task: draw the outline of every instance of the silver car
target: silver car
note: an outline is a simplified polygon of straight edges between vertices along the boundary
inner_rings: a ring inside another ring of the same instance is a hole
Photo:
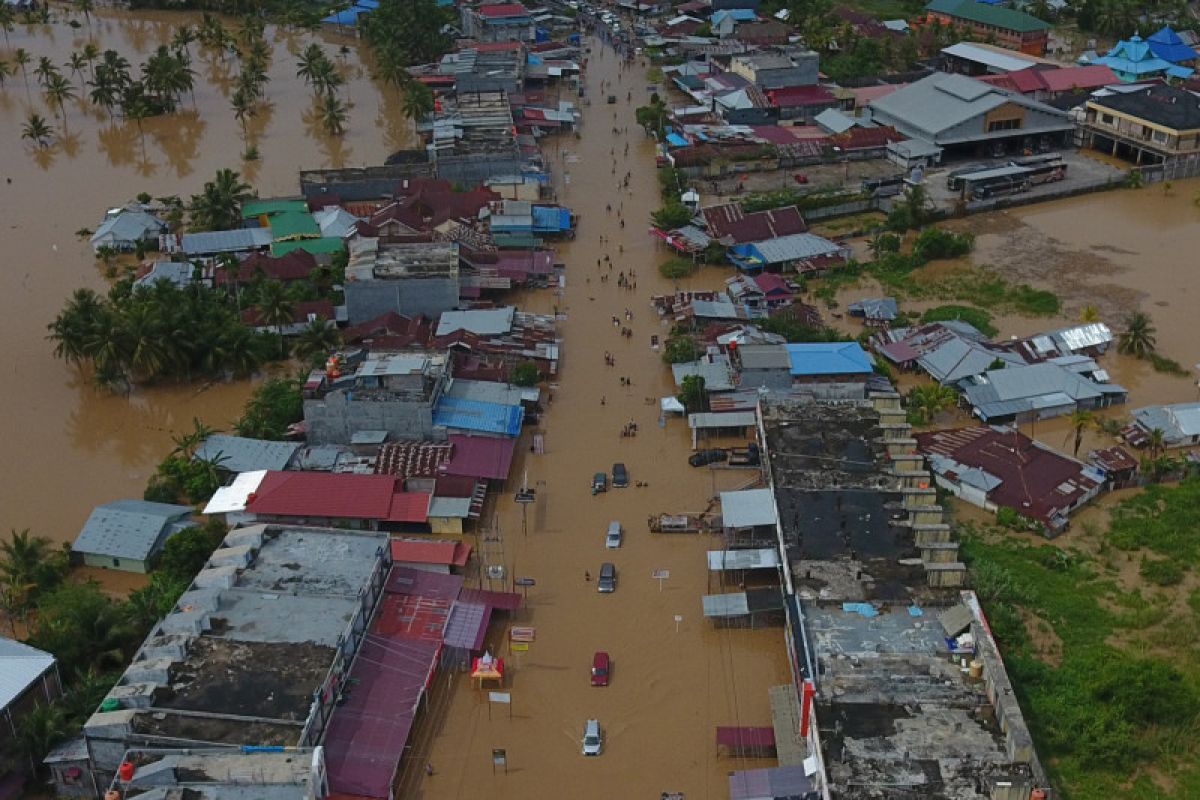
[[[610,521],[606,535],[605,544],[606,548],[613,549],[620,548],[622,543],[622,529],[620,521]]]
[[[598,720],[594,719],[590,719],[585,722],[582,741],[582,754],[585,756],[597,756],[601,754],[603,743],[602,732]]]

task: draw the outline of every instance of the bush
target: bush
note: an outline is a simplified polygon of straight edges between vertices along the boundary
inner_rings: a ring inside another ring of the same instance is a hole
[[[1149,355],[1149,359],[1154,370],[1163,373],[1182,377],[1188,375],[1188,372],[1176,361],[1167,357],[1151,352]]]
[[[523,361],[512,368],[510,375],[511,382],[518,386],[529,387],[536,385],[540,380],[541,376],[537,364],[532,361]]]
[[[971,306],[955,305],[951,304],[931,308],[921,315],[921,319],[923,323],[951,320],[961,320],[974,326],[982,333],[990,337],[995,335],[998,331],[991,322],[991,314],[984,310]]]
[[[937,259],[962,257],[970,253],[974,244],[974,236],[969,233],[957,234],[934,227],[927,227],[920,232],[915,241],[912,252],[914,257],[922,263]]]
[[[785,337],[789,343],[810,342],[826,342],[841,341],[846,338],[841,332],[827,327],[813,327],[796,320],[785,317],[773,317],[762,321],[760,327],[765,331]]]
[[[1025,284],[1020,284],[1009,291],[1009,299],[1019,312],[1029,315],[1052,315],[1058,313],[1061,307],[1060,299],[1051,292],[1044,290],[1037,290]]]
[[[666,205],[651,214],[652,224],[661,230],[672,230],[687,225],[693,217],[693,212],[681,203],[677,201],[669,201]]]
[[[303,402],[301,394],[301,382],[297,379],[273,378],[266,381],[256,389],[246,404],[242,416],[234,425],[239,435],[257,438],[280,440],[286,436],[289,427],[303,418]]]
[[[686,277],[692,273],[695,267],[691,260],[684,258],[679,257],[668,260],[659,266],[660,275],[669,280],[678,280]]]
[[[663,352],[663,360],[669,364],[690,362],[698,359],[701,353],[701,349],[695,340],[690,336],[675,336],[666,341]]]
[[[1171,586],[1176,585],[1182,581],[1184,574],[1184,569],[1178,562],[1168,559],[1151,559],[1143,556],[1139,571],[1140,575],[1148,581],[1159,586]]]

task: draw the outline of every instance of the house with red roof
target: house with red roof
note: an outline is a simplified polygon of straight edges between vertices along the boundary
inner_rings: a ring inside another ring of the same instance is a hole
[[[446,574],[453,572],[461,572],[468,562],[472,547],[461,540],[437,540],[421,538],[398,537],[391,539],[390,544],[393,566]]]
[[[1049,68],[1040,64],[1025,69],[1004,73],[979,76],[980,81],[1041,100],[1050,100],[1068,93],[1087,93],[1105,86],[1120,82],[1115,73],[1107,65],[1092,65],[1057,68]]]
[[[425,532],[429,530],[428,523],[432,493],[421,491],[406,491],[404,480],[391,475],[293,471],[260,471],[241,474],[231,485],[218,489],[205,509],[204,514],[224,514],[232,522],[254,522],[356,529]]]
[[[838,108],[840,102],[827,88],[817,85],[789,86],[776,89],[766,89],[765,93],[771,105],[778,110],[780,120],[803,120],[807,123],[811,123],[813,119],[823,111]]]
[[[483,42],[518,41],[531,42],[536,40],[535,22],[527,9],[520,3],[491,3],[472,7],[463,5],[460,10],[464,36]]]
[[[238,264],[237,281],[242,284],[261,278],[288,283],[308,279],[318,264],[314,255],[302,249],[296,249],[277,257],[264,253],[255,253],[248,256]],[[215,286],[222,286],[233,282],[225,266],[219,264],[213,271],[213,281]]]
[[[958,497],[990,511],[1007,508],[1041,525],[1047,536],[1053,537],[1067,528],[1069,515],[1100,493],[1104,486],[1104,475],[1094,467],[1059,453],[1012,428],[982,425],[964,428],[915,433],[918,447],[928,460],[938,485]]]
[[[284,336],[293,336],[298,335],[313,322],[323,322],[329,327],[336,327],[336,315],[334,306],[328,298],[319,300],[298,302],[292,305],[291,322],[281,324],[269,323],[264,317],[260,309],[253,307],[243,310],[241,317],[243,324],[260,332],[278,333]]]
[[[798,208],[793,206],[746,213],[740,203],[735,202],[702,208],[701,212],[709,235],[727,245],[749,243],[807,231],[807,226]]]

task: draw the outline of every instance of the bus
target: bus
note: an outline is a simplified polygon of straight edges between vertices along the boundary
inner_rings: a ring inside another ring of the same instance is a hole
[[[1067,165],[1058,153],[1050,153],[1016,158],[998,166],[973,165],[960,168],[949,173],[947,177],[947,189],[958,192],[976,183],[982,178],[988,177],[998,169],[1021,168],[1030,170],[1030,182],[1034,185],[1063,179],[1066,175]]]

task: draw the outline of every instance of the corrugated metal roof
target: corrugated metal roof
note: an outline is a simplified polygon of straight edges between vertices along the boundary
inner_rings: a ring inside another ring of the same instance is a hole
[[[270,228],[243,228],[229,231],[213,231],[181,234],[180,248],[186,255],[199,255],[224,252],[235,252],[270,247],[272,240]]]
[[[790,373],[795,376],[810,376],[840,374],[854,374],[869,373],[873,371],[873,362],[871,358],[857,342],[813,342],[784,345],[790,357]]]
[[[516,311],[514,306],[491,309],[475,309],[464,311],[446,311],[440,315],[435,333],[436,336],[444,336],[461,329],[482,336],[492,336],[507,333],[512,329]]]
[[[691,375],[698,375],[704,378],[707,391],[728,391],[734,389],[733,374],[727,355],[714,356],[711,363],[706,356],[698,361],[672,364],[671,368],[676,385],[681,386],[684,377]]]
[[[773,492],[769,489],[754,489],[750,490],[721,492],[720,496],[723,522],[725,527],[747,527],[777,524],[777,515]]]
[[[756,411],[734,411],[721,413],[703,413],[689,414],[688,419],[689,428],[696,429],[711,429],[755,426],[757,422]]]
[[[941,52],[947,55],[971,61],[1006,72],[1013,72],[1022,70],[1035,64],[1034,60],[1020,57],[1017,53],[1001,53],[989,48],[982,48],[968,42],[961,42],[944,48]]]
[[[286,468],[301,445],[295,442],[284,442],[256,439],[225,434],[213,434],[198,446],[193,457],[196,460],[218,460],[218,466],[231,472],[240,473],[258,470],[282,470]]]
[[[708,551],[707,556],[709,570],[721,571],[768,568],[774,568],[779,566],[779,552],[772,548],[762,548],[760,549],[726,550]]]
[[[250,495],[256,492],[268,473],[267,469],[239,474],[230,485],[218,489],[210,499],[202,513],[207,515],[231,513],[245,510]]]
[[[442,396],[434,413],[434,425],[450,428],[516,436],[520,431],[524,415],[523,407],[517,405],[504,405]]]
[[[398,481],[394,476],[315,472],[272,472],[267,473],[256,491],[248,499],[246,508],[250,513],[290,517],[320,517],[381,520],[389,518]]]
[[[822,237],[808,233],[800,233],[757,242],[752,246],[767,264],[772,264],[837,254],[845,250],[842,246]]]
[[[0,638],[0,709],[6,709],[13,702],[48,669],[54,665],[55,658],[50,654],[9,638]]]
[[[448,438],[453,448],[452,455],[443,470],[447,475],[503,480],[508,477],[515,448],[515,440],[507,437],[474,436],[458,434],[451,434]]]
[[[115,501],[98,506],[92,512],[72,547],[73,551],[110,557],[144,561],[148,559],[165,538],[174,523],[190,515],[193,509],[189,506],[149,502],[141,500],[128,499]]]
[[[703,614],[707,618],[742,616],[749,614],[749,609],[745,592],[724,594],[706,595],[702,597]]]

